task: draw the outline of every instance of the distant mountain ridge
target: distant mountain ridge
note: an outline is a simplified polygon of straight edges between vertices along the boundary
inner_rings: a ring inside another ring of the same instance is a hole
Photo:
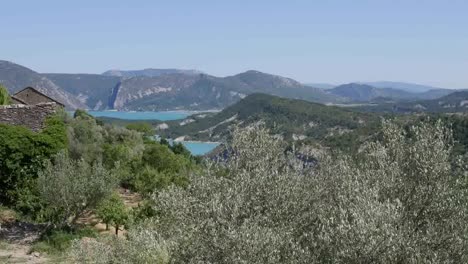
[[[444,88],[418,84],[402,82],[382,81],[378,81],[380,82],[366,82],[362,83],[365,84],[378,88],[390,88],[402,90],[409,92],[416,93],[420,93],[427,92],[431,90],[450,90]]]
[[[24,88],[30,86],[35,88],[50,97],[51,97],[67,106],[67,108],[75,109],[78,108],[84,108],[87,106],[84,104],[73,95],[64,90],[45,76],[25,67],[8,61],[4,61],[0,60],[0,83],[7,87],[7,88],[11,94],[15,93]]]
[[[390,88],[378,88],[365,84],[351,83],[338,86],[332,89],[326,91],[332,94],[348,98],[353,101],[359,102],[363,102],[370,101],[376,98],[381,97],[396,99],[404,99],[412,97],[414,95],[408,92],[401,90]]]
[[[468,112],[468,90],[464,90],[462,91],[456,91],[450,94],[436,99],[426,100],[422,100],[407,102],[400,102],[386,103],[374,105],[370,105],[360,106],[356,108],[363,111],[374,112],[406,113],[424,112],[437,113],[435,112],[449,113],[453,113]]]
[[[142,76],[153,77],[157,77],[162,75],[173,74],[180,74],[195,75],[202,74],[202,72],[197,70],[172,69],[160,69],[146,68],[148,69],[138,70],[110,70],[103,73],[102,75],[128,78]]]
[[[193,75],[179,74],[169,74],[156,77],[151,77],[141,76],[122,80],[121,84],[118,89],[113,108],[119,109],[146,110],[187,109],[221,109],[238,101],[249,94],[260,92],[280,96],[291,98],[301,98],[307,100],[319,102],[336,102],[341,100],[341,98],[327,93],[319,89],[305,86],[294,80],[287,78],[255,71],[249,71],[232,76],[224,77],[217,77],[204,74]]]
[[[391,100],[401,101],[422,100],[426,100],[438,98],[449,94],[455,92],[455,90],[445,89],[438,89],[428,90],[424,92],[410,92],[405,90],[393,88],[378,88],[367,84],[357,83],[349,83],[351,84],[346,84],[335,87],[336,88],[325,90],[329,93],[349,99],[352,102],[371,102],[377,99],[381,100],[385,98]]]
[[[28,86],[32,86],[66,104],[68,108],[83,108],[97,110],[111,109],[124,110],[197,110],[222,109],[237,102],[248,95],[255,93],[261,93],[294,99],[298,99],[327,104],[342,104],[359,102],[376,103],[400,102],[435,99],[454,92],[454,90],[442,89],[426,90],[432,87],[421,88],[421,85],[392,82],[380,82],[375,84],[386,88],[381,88],[366,84],[354,83],[342,85],[329,89],[318,88],[311,85],[302,84],[293,79],[252,70],[226,77],[218,77],[202,73],[196,70],[166,69],[149,69],[130,71],[113,70],[100,74],[71,74],[49,73],[41,74],[22,66],[10,62],[0,61],[0,82],[7,86],[11,93]],[[426,91],[417,93],[385,86],[393,86],[405,89],[417,89]]]

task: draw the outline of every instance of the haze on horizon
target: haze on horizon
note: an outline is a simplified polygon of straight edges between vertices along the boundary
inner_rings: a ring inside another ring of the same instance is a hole
[[[12,61],[41,72],[82,73],[100,73],[112,69],[174,68],[195,69],[218,76],[232,75],[252,69],[293,78],[304,83],[345,83],[357,81],[400,81],[424,84],[447,88],[468,88],[468,30],[467,1],[457,0],[450,1],[434,0],[417,1],[389,0],[373,1],[369,0],[291,1],[216,1],[212,0],[188,1],[107,1],[62,1],[54,0],[34,1],[19,0],[2,2],[2,18],[3,24],[0,28],[0,59]]]

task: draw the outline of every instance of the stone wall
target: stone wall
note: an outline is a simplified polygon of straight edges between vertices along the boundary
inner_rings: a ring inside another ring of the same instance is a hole
[[[45,119],[50,115],[56,113],[57,104],[53,103],[42,103],[35,105],[21,105],[23,104],[12,105],[0,106],[0,124],[17,125],[24,126],[34,131],[39,131],[44,127],[45,123]]]

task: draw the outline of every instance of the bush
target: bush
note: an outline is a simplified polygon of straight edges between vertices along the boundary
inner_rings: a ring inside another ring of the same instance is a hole
[[[23,214],[31,217],[36,218],[42,209],[38,195],[36,184],[39,171],[43,168],[44,162],[49,159],[59,151],[67,147],[66,132],[66,127],[61,117],[58,113],[57,115],[50,117],[46,120],[46,127],[41,133],[36,133],[26,128],[18,126],[12,126],[0,124],[0,202],[8,206],[14,207]]]
[[[32,252],[36,251],[45,253],[50,254],[57,254],[66,252],[70,247],[73,240],[80,239],[86,237],[94,238],[98,236],[97,231],[91,228],[83,228],[79,229],[66,229],[50,230],[41,236],[41,237],[37,242],[33,244],[30,250]]]
[[[0,84],[0,105],[7,105],[11,103],[11,99],[9,95],[8,90],[4,86]]]

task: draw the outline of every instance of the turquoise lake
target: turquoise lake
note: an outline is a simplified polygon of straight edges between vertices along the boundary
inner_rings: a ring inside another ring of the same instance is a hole
[[[193,154],[191,155],[203,155],[210,152],[211,151],[216,148],[219,144],[220,143],[210,142],[186,142],[182,141],[181,143]]]
[[[173,111],[150,112],[148,111],[137,112],[111,111],[88,111],[89,114],[96,117],[106,117],[122,119],[129,120],[158,120],[165,121],[183,119],[193,114],[193,112]]]

